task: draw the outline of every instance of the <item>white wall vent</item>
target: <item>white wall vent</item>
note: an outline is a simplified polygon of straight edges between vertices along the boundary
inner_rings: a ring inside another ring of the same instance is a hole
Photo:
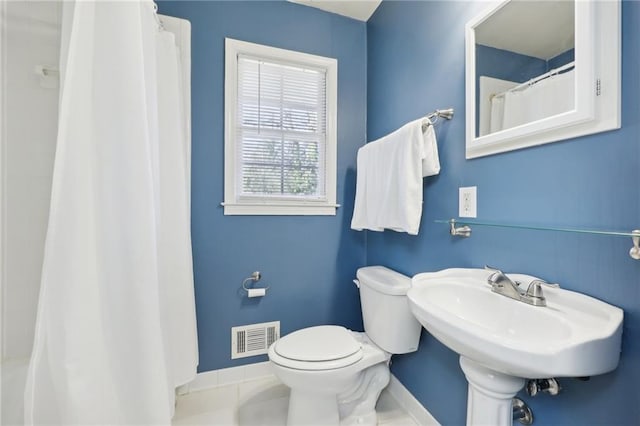
[[[234,359],[258,355],[267,353],[269,346],[279,338],[280,334],[280,321],[261,323],[235,327],[231,327],[231,358]]]

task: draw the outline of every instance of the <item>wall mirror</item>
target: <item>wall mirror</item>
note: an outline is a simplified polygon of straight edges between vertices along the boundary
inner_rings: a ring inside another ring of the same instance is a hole
[[[508,0],[495,3],[466,25],[466,158],[473,158],[620,128],[620,1],[572,0]]]

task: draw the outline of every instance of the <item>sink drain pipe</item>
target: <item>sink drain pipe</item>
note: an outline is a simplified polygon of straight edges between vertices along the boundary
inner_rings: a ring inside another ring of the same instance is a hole
[[[536,396],[540,392],[548,393],[553,396],[557,395],[562,389],[562,387],[557,379],[553,378],[549,378],[545,379],[531,379],[527,381],[526,385],[526,389],[527,393],[531,396]]]
[[[512,401],[513,416],[513,420],[518,422],[524,425],[531,425],[533,422],[533,414],[531,410],[525,402],[519,398],[513,398]]]

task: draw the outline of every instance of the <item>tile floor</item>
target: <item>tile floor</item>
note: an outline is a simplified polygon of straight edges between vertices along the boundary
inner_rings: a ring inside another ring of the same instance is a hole
[[[173,421],[173,425],[251,426],[285,426],[289,389],[273,376],[194,392],[178,397],[176,411]],[[380,397],[377,407],[379,425],[388,426],[419,426],[389,393],[385,390]]]

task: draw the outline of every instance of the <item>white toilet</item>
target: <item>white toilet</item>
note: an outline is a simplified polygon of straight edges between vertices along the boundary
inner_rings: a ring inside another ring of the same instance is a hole
[[[286,335],[270,346],[269,357],[274,372],[284,384],[291,388],[287,422],[289,426],[323,425],[377,425],[375,406],[381,391],[387,386],[390,376],[388,364],[392,354],[410,353],[417,350],[422,325],[411,314],[406,294],[412,284],[410,278],[382,266],[360,267],[355,281],[359,288],[365,333],[352,332],[343,327],[330,325],[305,328]]]

